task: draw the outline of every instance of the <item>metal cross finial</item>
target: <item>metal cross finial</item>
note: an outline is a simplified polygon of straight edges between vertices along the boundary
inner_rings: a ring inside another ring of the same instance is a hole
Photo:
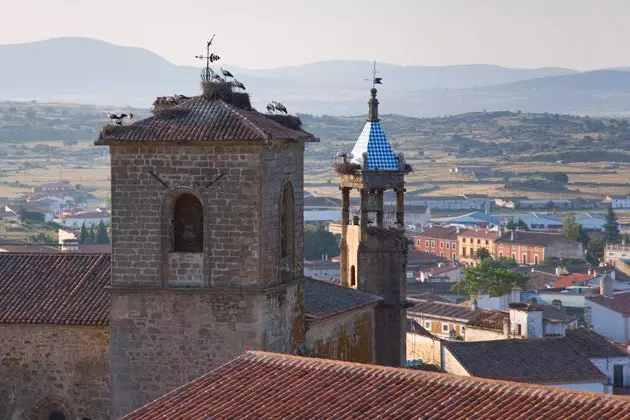
[[[376,84],[382,84],[382,77],[377,77],[377,73],[378,75],[379,73],[376,69],[376,61],[374,61],[373,64],[372,77],[371,81],[373,85],[373,89],[374,89]],[[365,79],[366,81],[370,81],[370,79]]]
[[[207,43],[207,50],[206,55],[198,55],[194,57],[198,59],[206,59],[206,66],[202,73],[201,78],[205,81],[211,81],[212,79],[213,72],[210,67],[210,63],[220,60],[219,56],[210,52],[210,47],[215,36],[214,33],[212,37]]]

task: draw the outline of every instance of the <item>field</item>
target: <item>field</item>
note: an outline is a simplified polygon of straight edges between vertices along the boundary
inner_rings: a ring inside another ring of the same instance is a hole
[[[602,198],[607,194],[630,194],[630,126],[625,119],[592,118],[553,114],[524,114],[508,111],[489,113],[482,112],[435,118],[414,118],[395,115],[383,115],[381,123],[395,150],[403,153],[415,170],[407,178],[409,192],[418,190],[431,195],[452,195],[480,193],[496,196],[528,196],[532,198]],[[105,112],[133,112],[137,119],[151,115],[146,109],[109,109],[83,105],[0,102],[0,195],[5,196],[29,191],[39,183],[64,180],[87,187],[94,196],[105,197],[109,194],[109,159],[107,147],[92,145],[101,127],[108,123]],[[323,195],[338,195],[337,178],[332,169],[333,156],[339,151],[349,152],[361,131],[365,121],[364,117],[338,117],[301,115],[304,128],[319,137],[321,142],[306,145],[305,166],[306,190]],[[562,185],[540,181],[551,173],[567,174],[569,182]],[[455,172],[456,167],[468,168],[467,173]]]

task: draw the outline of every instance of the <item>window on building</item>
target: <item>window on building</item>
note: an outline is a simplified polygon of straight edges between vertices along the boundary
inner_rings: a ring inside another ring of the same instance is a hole
[[[485,240],[485,245],[489,245],[489,241],[487,240]]]
[[[474,248],[469,248],[469,255],[472,257],[475,255],[473,249]]]
[[[455,242],[453,242],[451,246],[453,248],[451,249],[456,249],[457,247],[457,243]]]
[[[354,265],[352,265],[350,271],[350,286],[355,287],[356,285],[356,270]]]
[[[624,386],[624,379],[623,375],[624,365],[619,364],[615,364],[614,366],[613,364],[613,386],[617,387],[621,387]]]
[[[281,246],[281,258],[286,258],[292,256],[294,251],[294,213],[293,192],[291,184],[287,183],[284,187],[281,198],[280,207],[280,224]]]
[[[435,241],[431,241],[431,248],[435,248]]]
[[[440,248],[444,248],[444,242],[442,241],[440,241]]]
[[[535,255],[534,258],[534,264],[537,265],[538,265],[539,261],[539,259],[538,255]]]
[[[523,264],[527,264],[527,256],[528,255],[524,254],[522,256],[522,262]]]
[[[499,252],[499,258],[503,258],[503,252]]]
[[[421,240],[418,239],[417,241],[417,245],[420,246],[421,246]]]
[[[477,239],[477,243],[478,245],[481,244],[481,240],[479,239]]]
[[[448,241],[446,244],[446,249],[450,249],[450,244]]]
[[[440,257],[444,257],[444,252],[441,252],[439,253]]]
[[[173,251],[178,252],[203,252],[203,207],[200,200],[194,195],[189,193],[183,193],[175,201],[173,216]]]
[[[522,328],[520,323],[517,323],[516,326],[516,335],[521,335],[522,331]]]
[[[460,328],[460,335],[463,336],[465,335],[465,328],[466,327],[462,326]]]
[[[515,260],[516,260],[516,253],[512,253],[512,259]]]
[[[430,246],[430,241],[428,240],[425,241],[425,245],[428,249]]]
[[[430,331],[431,329],[431,321],[427,320],[425,320],[424,324],[424,328]]]
[[[448,333],[449,331],[449,325],[445,323],[443,323],[442,326],[442,332],[444,333]]]

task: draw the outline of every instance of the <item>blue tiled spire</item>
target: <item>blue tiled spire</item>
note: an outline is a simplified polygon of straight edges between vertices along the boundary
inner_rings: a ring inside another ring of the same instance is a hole
[[[352,162],[361,164],[363,169],[374,170],[399,170],[398,158],[392,149],[381,127],[378,115],[378,101],[376,97],[377,90],[374,87],[371,91],[371,97],[369,101],[369,113],[367,122],[352,151]],[[367,152],[367,162],[364,162],[363,154]]]

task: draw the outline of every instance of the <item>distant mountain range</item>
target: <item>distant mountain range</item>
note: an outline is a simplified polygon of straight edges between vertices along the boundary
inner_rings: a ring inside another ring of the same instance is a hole
[[[514,69],[491,65],[467,65],[434,67],[379,64],[378,68],[384,84],[379,90],[381,112],[423,117],[486,110],[503,110],[601,115],[630,115],[630,72],[622,68],[581,73],[567,68]],[[88,38],[59,38],[23,44],[0,45],[0,100],[61,101],[125,106],[150,107],[155,97],[177,93],[192,95],[199,93],[199,68],[175,65],[146,49],[119,46]],[[279,100],[286,104],[290,112],[338,115],[353,115],[365,113],[369,84],[363,80],[370,75],[371,63],[367,61],[325,61],[299,66],[260,70],[228,67],[246,85],[255,106],[261,109],[271,100]]]

